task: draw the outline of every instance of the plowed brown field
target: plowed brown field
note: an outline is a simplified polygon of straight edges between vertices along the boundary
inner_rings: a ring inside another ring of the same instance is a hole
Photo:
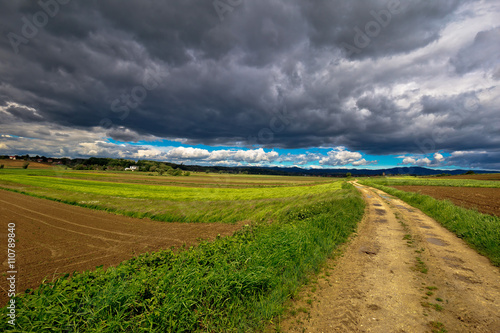
[[[431,196],[437,199],[448,199],[456,205],[468,208],[474,208],[483,213],[500,216],[500,188],[484,188],[462,187],[436,186],[391,186],[400,190],[410,192],[415,192]]]
[[[184,245],[193,245],[200,239],[214,239],[217,235],[226,236],[235,232],[241,225],[205,223],[170,223],[131,218],[64,204],[6,191],[0,190],[0,260],[3,274],[9,270],[7,264],[7,236],[9,223],[16,223],[16,246],[17,292],[22,292],[28,288],[35,288],[46,278],[50,280],[64,274],[93,269],[97,266],[109,267],[139,254]],[[4,305],[7,300],[7,283],[5,279],[0,285],[0,304]]]
[[[482,180],[491,180],[500,181],[500,173],[493,173],[491,174],[481,174],[463,175],[449,176],[441,177],[438,179],[463,179]]]

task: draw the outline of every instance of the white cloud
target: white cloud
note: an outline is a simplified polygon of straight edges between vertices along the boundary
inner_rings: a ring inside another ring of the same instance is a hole
[[[434,156],[434,160],[439,163],[440,162],[444,161],[445,158],[444,158],[442,154],[438,153],[435,153]]]
[[[191,160],[196,161],[209,162],[212,164],[218,164],[240,162],[252,164],[261,163],[268,163],[273,161],[280,157],[278,153],[274,151],[266,152],[261,148],[253,150],[216,150],[210,151],[203,149],[188,147],[176,147],[169,151],[166,155],[167,158],[177,160]]]
[[[319,161],[323,156],[323,155],[307,152],[303,154],[291,154],[289,153],[285,155],[280,156],[277,160],[277,162],[281,163],[286,162],[291,162],[300,166],[305,165],[311,162],[315,161]]]
[[[196,148],[188,147],[176,147],[168,152],[167,155],[168,157],[176,159],[195,159],[193,160],[205,159],[209,157],[210,156],[210,152],[208,150]]]
[[[366,165],[374,163],[376,161],[366,161],[366,159],[362,158],[362,154],[358,152],[352,152],[347,150],[343,147],[337,147],[337,148],[328,152],[326,156],[321,158],[318,162],[322,165],[339,166],[343,166],[349,164],[356,165],[354,166]]]
[[[441,154],[437,153],[434,156],[434,160],[432,160],[426,157],[420,157],[404,156],[400,156],[396,158],[403,158],[403,160],[400,164],[407,165],[428,166],[437,166],[444,158]],[[436,159],[436,155],[437,157],[439,159]]]

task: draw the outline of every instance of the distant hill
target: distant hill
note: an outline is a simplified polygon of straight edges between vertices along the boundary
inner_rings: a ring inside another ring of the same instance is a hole
[[[29,168],[50,168],[55,164],[64,165],[71,168],[81,170],[113,170],[118,171],[123,170],[132,165],[136,165],[139,171],[150,171],[152,167],[156,168],[163,167],[169,167],[186,171],[198,172],[259,174],[266,175],[301,175],[318,176],[343,177],[348,173],[354,176],[402,175],[428,176],[437,175],[459,175],[464,174],[470,170],[462,169],[451,170],[435,169],[423,167],[399,167],[380,169],[342,169],[338,168],[326,169],[308,169],[296,167],[262,167],[242,166],[236,167],[214,166],[187,165],[174,163],[143,160],[135,161],[126,159],[104,158],[95,158],[97,157],[71,159],[69,158],[51,158],[43,156],[29,157],[29,155],[19,156],[16,155],[17,160],[10,160],[8,155],[4,155],[0,157],[0,164],[5,164],[5,167],[21,167],[25,160],[31,161]],[[473,170],[475,174],[500,173],[500,171],[477,170]]]

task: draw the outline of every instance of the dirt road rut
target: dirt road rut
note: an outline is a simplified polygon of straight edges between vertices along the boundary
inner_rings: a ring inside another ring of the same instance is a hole
[[[488,260],[470,248],[460,239],[420,211],[381,191],[354,183],[362,193],[367,203],[367,212],[359,227],[357,236],[350,242],[343,256],[330,264],[336,266],[326,273],[329,277],[319,280],[317,284],[302,301],[308,297],[313,300],[309,310],[288,320],[282,325],[283,331],[296,332],[500,332],[500,270],[490,264]]]

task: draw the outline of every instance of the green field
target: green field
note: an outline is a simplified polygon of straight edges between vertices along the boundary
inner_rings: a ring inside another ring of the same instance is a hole
[[[329,179],[313,177],[298,177],[195,174],[189,177],[153,176],[137,173],[96,172],[37,170],[36,171],[5,169],[0,171],[0,187],[18,192],[80,206],[141,218],[147,217],[155,220],[171,222],[216,222],[235,223],[242,220],[253,219],[258,220],[280,214],[281,210],[298,205],[304,200],[325,200],[328,192],[340,189],[341,181],[333,182]],[[198,187],[173,185],[186,179],[199,183]],[[135,183],[141,179],[156,181],[155,185]]]
[[[24,170],[3,170],[0,174],[0,186],[13,190],[64,202],[136,216],[167,220],[205,222],[212,221],[233,222],[245,220],[248,224],[233,236],[202,243],[196,247],[174,252],[168,250],[139,256],[109,269],[78,273],[71,278],[64,277],[16,297],[17,313],[16,323],[18,332],[64,331],[69,332],[251,332],[261,330],[284,312],[284,305],[310,277],[320,269],[327,258],[354,231],[364,212],[364,203],[359,194],[353,187],[340,181],[324,183],[315,178],[285,177],[231,176],[224,177],[226,187],[215,188],[217,181],[206,175],[201,175],[210,186],[181,186],[141,184],[123,181],[124,173],[65,172],[58,175],[53,173]],[[6,308],[0,309],[0,331],[7,331]],[[148,176],[133,174],[131,180]],[[150,177],[166,183],[163,177]],[[254,181],[255,187],[247,186]]]

